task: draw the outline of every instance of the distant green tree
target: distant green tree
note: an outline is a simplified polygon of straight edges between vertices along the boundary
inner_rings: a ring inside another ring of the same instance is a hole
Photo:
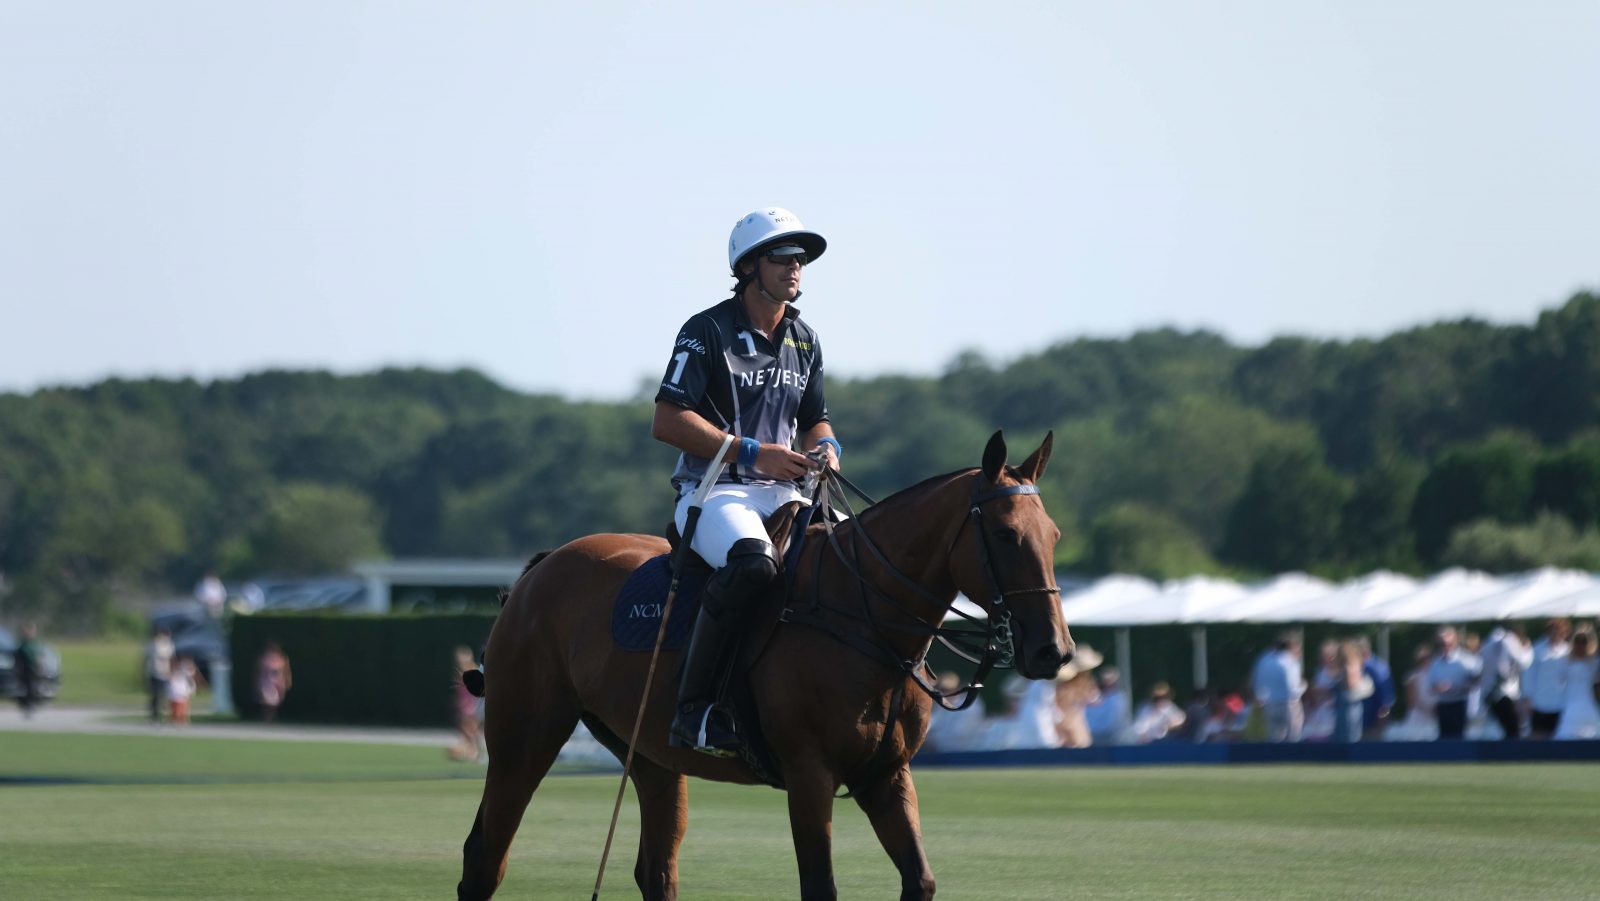
[[[1545,456],[1536,464],[1533,476],[1532,505],[1535,510],[1548,510],[1560,513],[1576,526],[1584,528],[1600,525],[1600,447],[1593,442],[1573,445]]]
[[[1058,445],[1061,463],[1070,472],[1068,483],[1074,507],[1090,519],[1112,504],[1128,500],[1170,512],[1209,547],[1221,541],[1228,511],[1244,489],[1253,462],[1271,448],[1304,446],[1315,441],[1315,435],[1306,424],[1277,422],[1258,410],[1245,409],[1223,399],[1196,396],[1138,411],[1083,435],[1091,442],[1083,453],[1075,444]],[[1082,433],[1066,428],[1075,437]]]
[[[1482,437],[1503,421],[1509,393],[1500,389],[1499,377],[1510,355],[1511,331],[1472,319],[1427,326],[1391,335],[1378,342],[1354,342],[1346,349],[1352,360],[1340,370],[1337,385],[1319,412],[1318,427],[1333,465],[1346,470],[1362,469],[1384,454],[1400,453],[1428,460],[1450,445]]]
[[[1267,450],[1254,465],[1244,491],[1230,511],[1219,555],[1224,561],[1264,572],[1277,572],[1309,569],[1332,559],[1338,536],[1340,516],[1348,491],[1343,481],[1325,465],[1315,445]]]
[[[1136,574],[1156,579],[1170,579],[1215,572],[1219,569],[1207,552],[1201,540],[1170,514],[1134,503],[1113,505],[1089,525],[1087,567],[1091,572]]]
[[[1415,540],[1411,525],[1411,515],[1418,489],[1426,470],[1416,462],[1397,456],[1379,460],[1357,477],[1340,516],[1339,558],[1352,569],[1367,570],[1382,568],[1405,571],[1417,568]]]
[[[1340,375],[1357,357],[1345,345],[1335,342],[1289,337],[1275,339],[1243,356],[1233,371],[1231,381],[1233,392],[1245,405],[1258,408],[1279,419],[1317,421],[1335,393]]]
[[[251,535],[249,571],[282,575],[307,575],[342,572],[355,561],[384,555],[375,508],[369,498],[352,488],[299,482],[283,484],[273,495],[261,521]]]
[[[1527,524],[1509,524],[1487,519],[1476,520],[1453,531],[1447,547],[1441,557],[1441,564],[1498,573],[1522,572],[1545,566],[1555,566],[1588,570],[1600,569],[1600,532],[1593,530],[1578,531],[1566,518],[1547,510]]]
[[[1508,330],[1513,347],[1500,382],[1515,391],[1516,403],[1508,411],[1508,421],[1525,425],[1546,442],[1560,442],[1579,432],[1600,426],[1600,295],[1586,292],[1575,295],[1560,308],[1542,313],[1533,328]]]
[[[1529,515],[1533,488],[1533,458],[1536,448],[1527,438],[1513,434],[1502,433],[1477,443],[1450,450],[1440,457],[1419,486],[1412,514],[1418,552],[1425,564],[1438,563],[1453,530],[1463,524],[1483,517],[1509,524],[1525,521]]]

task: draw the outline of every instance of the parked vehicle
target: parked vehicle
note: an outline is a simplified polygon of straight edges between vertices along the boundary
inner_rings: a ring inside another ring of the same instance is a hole
[[[17,678],[15,652],[20,642],[14,634],[0,627],[0,697],[15,699],[21,694]],[[40,679],[37,689],[39,697],[43,700],[54,699],[58,693],[60,680],[60,656],[54,649],[41,643],[40,670]]]
[[[210,683],[213,676],[214,665],[219,662],[226,664],[229,660],[229,644],[220,622],[210,615],[198,601],[180,600],[157,607],[151,616],[150,627],[152,632],[157,628],[165,628],[172,638],[175,655],[188,657],[194,661],[203,679]]]

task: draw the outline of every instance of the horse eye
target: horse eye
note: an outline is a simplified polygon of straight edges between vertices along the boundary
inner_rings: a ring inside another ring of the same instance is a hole
[[[1017,531],[1008,527],[1003,527],[996,530],[996,535],[997,539],[1006,544],[1017,545],[1021,545],[1021,538]]]

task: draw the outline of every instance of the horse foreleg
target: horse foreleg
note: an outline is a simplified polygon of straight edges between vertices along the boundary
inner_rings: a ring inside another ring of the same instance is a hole
[[[535,717],[522,710],[511,716],[496,718],[492,700],[486,737],[489,761],[482,800],[472,829],[463,847],[463,872],[457,891],[459,901],[480,901],[491,897],[504,877],[509,849],[531,796],[549,770],[579,720],[577,710],[550,702]]]
[[[639,849],[634,875],[642,895],[648,901],[674,901],[678,896],[677,856],[687,825],[687,778],[637,756],[633,760],[631,773],[641,812]]]
[[[799,871],[802,901],[834,901],[837,897],[831,860],[831,834],[834,793],[838,785],[831,773],[821,767],[808,767],[786,772],[789,816]]]
[[[857,803],[868,817],[880,842],[901,875],[901,901],[925,901],[935,895],[935,882],[923,847],[917,797],[909,766],[902,766],[894,775],[856,797]]]

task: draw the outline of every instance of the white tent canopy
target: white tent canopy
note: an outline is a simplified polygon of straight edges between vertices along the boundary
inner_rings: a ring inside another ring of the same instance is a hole
[[[1458,569],[1447,570],[1422,581],[1382,570],[1337,585],[1302,573],[1289,573],[1250,585],[1202,576],[1159,583],[1128,575],[1111,575],[1064,594],[1062,605],[1069,626],[1137,626],[1167,624],[1332,622],[1354,624],[1444,623],[1502,619],[1600,615],[1600,578],[1589,572],[1549,568],[1502,577]]]

